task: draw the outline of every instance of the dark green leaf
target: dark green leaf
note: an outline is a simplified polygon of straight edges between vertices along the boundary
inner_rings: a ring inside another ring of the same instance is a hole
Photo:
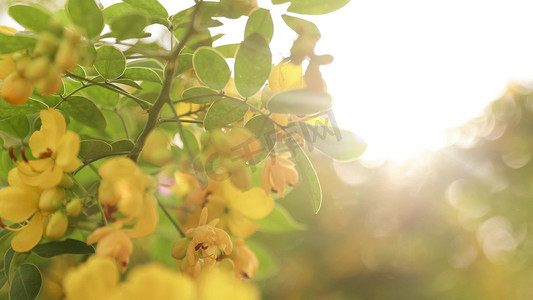
[[[341,8],[347,4],[350,0],[297,0],[291,0],[291,4],[288,9],[288,11],[300,14],[317,15],[326,14],[332,12]]]
[[[309,199],[311,202],[313,210],[316,214],[320,210],[322,202],[322,190],[315,170],[308,157],[298,144],[292,137],[288,137],[285,142],[292,154],[299,176],[299,182],[295,187],[285,198],[286,201],[295,201],[298,199]]]
[[[111,142],[112,152],[115,153],[124,152],[128,152],[132,150],[134,146],[133,142],[125,139],[126,140],[119,140],[112,143]]]
[[[107,79],[112,79],[120,77],[124,72],[126,68],[126,60],[124,54],[118,49],[112,46],[103,46],[97,49],[97,56],[94,65],[99,74],[103,77]]]
[[[250,14],[245,28],[245,39],[249,36],[254,33],[259,33],[269,44],[272,38],[274,29],[272,18],[269,10],[261,8],[257,8]]]
[[[94,139],[90,140],[81,140],[80,147],[79,156],[84,162],[88,162],[98,158],[103,157],[112,153],[112,146],[108,143],[101,140]]]
[[[246,123],[245,127],[251,131],[259,140],[263,146],[262,150],[262,154],[251,163],[259,163],[268,155],[275,145],[276,139],[276,130],[272,121],[269,117],[263,115],[259,115],[252,118]]]
[[[271,98],[267,104],[267,109],[273,113],[279,113],[308,114],[318,113],[330,109],[333,103],[331,95],[324,93],[315,93],[305,89],[294,89],[276,94]]]
[[[94,0],[68,0],[67,5],[67,11],[71,18],[74,24],[80,27],[85,31],[85,35],[89,38],[93,38],[99,35],[102,31],[104,27],[104,22],[102,13],[97,5]]]
[[[121,78],[126,78],[134,80],[147,81],[162,83],[162,81],[158,74],[156,72],[149,68],[137,67],[128,67],[125,71]]]
[[[15,52],[21,50],[26,50],[33,49],[36,43],[36,39],[32,37],[25,36],[24,34],[8,35],[4,34],[0,31],[0,54],[6,54]]]
[[[79,122],[87,126],[92,127],[98,129],[106,129],[106,120],[104,116],[98,107],[90,100],[84,97],[80,96],[72,96],[62,104],[62,109],[70,116]]]
[[[229,80],[231,75],[231,72],[222,54],[210,47],[201,47],[196,50],[193,56],[193,66],[197,76],[206,85],[217,90],[221,90],[225,87]]]
[[[204,127],[206,130],[224,127],[231,123],[242,119],[248,110],[248,106],[242,101],[236,99],[228,98],[224,98],[212,104],[206,114],[204,121]]]
[[[62,241],[54,241],[38,245],[32,249],[32,252],[42,257],[47,258],[53,257],[58,255],[67,254],[79,254],[88,255],[93,254],[95,250],[92,246],[88,245],[84,242],[77,240],[71,239],[67,239]]]
[[[136,13],[131,13],[114,18],[110,25],[112,31],[112,35],[118,39],[122,40],[134,38],[141,38],[144,34],[144,29],[149,23],[147,18],[145,15]]]
[[[157,0],[122,0],[126,3],[130,5],[135,8],[139,9],[145,12],[149,15],[152,15],[167,19],[169,15],[164,6],[160,4]]]
[[[13,136],[13,137],[17,137],[22,139],[26,137],[29,133],[30,129],[30,124],[28,118],[24,115],[16,115],[9,118],[0,121],[0,130]]]
[[[240,44],[226,44],[228,45],[224,45],[216,47],[215,46],[215,50],[219,51],[225,58],[234,58]]]
[[[210,103],[220,99],[220,96],[212,96],[219,94],[219,92],[210,88],[201,86],[192,87],[182,92],[182,97],[186,102],[191,103],[201,104]],[[192,98],[188,100],[187,98]]]
[[[30,98],[24,105],[14,106],[0,99],[0,121],[17,115],[27,115],[37,113],[44,109],[46,109],[49,107],[47,105],[37,100]]]
[[[294,220],[288,211],[277,202],[273,210],[267,217],[263,219],[255,220],[255,223],[258,224],[258,230],[263,232],[276,233],[283,233],[288,232],[305,230],[306,226]]]
[[[9,7],[9,15],[22,26],[37,32],[47,29],[50,21],[51,16],[48,12],[41,8],[36,6],[24,5],[16,5]]]
[[[40,291],[42,283],[42,279],[41,274],[39,270],[35,265],[26,263],[19,266],[15,272],[10,288],[9,293],[9,300],[32,300],[36,299]]]
[[[272,65],[272,56],[267,42],[262,36],[254,32],[243,41],[236,55],[235,62],[235,83],[237,91],[244,97],[249,97],[253,95],[264,85],[270,74]]]
[[[307,142],[308,147],[312,150],[315,147],[327,155],[339,161],[351,161],[355,160],[361,156],[367,148],[367,144],[360,138],[350,131],[333,127],[326,125],[313,125],[302,122],[298,122],[297,129]]]

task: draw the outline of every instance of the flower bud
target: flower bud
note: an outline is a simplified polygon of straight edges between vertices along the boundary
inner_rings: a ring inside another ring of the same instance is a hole
[[[74,182],[71,176],[67,174],[64,174],[60,183],[60,186],[66,188],[66,189],[70,189],[74,186]]]
[[[62,83],[62,79],[60,70],[57,67],[53,66],[49,69],[47,76],[43,78],[39,81],[37,85],[37,89],[40,94],[47,95],[53,94],[57,92],[61,87]]]
[[[45,189],[41,194],[39,201],[39,208],[43,211],[48,212],[52,212],[56,210],[57,208],[57,204],[58,200],[61,204],[64,200],[64,191],[62,188],[54,187],[53,188]]]
[[[68,203],[66,207],[66,211],[69,216],[73,216],[74,217],[79,215],[81,211],[82,205],[81,201],[79,198],[75,198]]]
[[[174,243],[171,254],[174,258],[179,260],[184,258],[186,254],[187,248],[191,240],[188,238],[182,238],[180,239]]]
[[[68,220],[67,216],[63,213],[58,211],[53,214],[50,219],[46,227],[46,229],[45,233],[46,237],[52,239],[56,239],[62,237],[65,233],[68,227]]]
[[[25,78],[30,81],[34,81],[38,80],[47,76],[50,65],[50,63],[49,59],[45,56],[41,56],[34,59],[28,64],[27,65],[23,73]]]
[[[76,48],[67,40],[63,40],[60,45],[55,57],[55,65],[60,69],[64,71],[69,70],[73,68],[77,65],[79,59],[79,55]]]
[[[17,72],[13,72],[3,81],[1,89],[1,96],[4,100],[13,105],[22,105],[28,100],[31,95],[33,91],[33,85],[23,78]]]

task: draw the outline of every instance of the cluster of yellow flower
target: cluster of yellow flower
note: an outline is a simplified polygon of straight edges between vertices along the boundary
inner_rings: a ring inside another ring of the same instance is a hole
[[[76,198],[66,199],[64,190],[72,187],[72,180],[67,173],[74,171],[79,165],[78,155],[80,144],[80,138],[76,133],[66,130],[66,124],[63,115],[55,109],[42,110],[40,114],[42,124],[40,129],[32,134],[29,141],[31,152],[37,160],[28,160],[23,148],[21,152],[23,160],[18,162],[17,167],[10,171],[8,179],[10,186],[0,190],[0,218],[21,225],[17,226],[1,225],[6,229],[19,232],[11,242],[12,247],[15,251],[24,252],[33,248],[43,238],[60,238],[66,232],[68,225],[68,215],[77,217],[81,208],[80,200]],[[13,159],[16,158],[12,152]]]
[[[11,104],[16,105],[24,104],[32,94],[34,86],[37,86],[37,91],[42,94],[52,94],[57,92],[61,88],[62,82],[61,78],[63,73],[74,68],[77,64],[79,59],[79,45],[81,40],[81,36],[77,31],[69,29],[65,29],[61,26],[54,30],[52,25],[52,30],[41,32],[32,53],[18,52],[2,56],[3,60],[0,64],[0,78],[3,82],[1,89],[1,94],[2,98]],[[0,31],[5,34],[14,34],[18,31],[12,28],[1,26]]]

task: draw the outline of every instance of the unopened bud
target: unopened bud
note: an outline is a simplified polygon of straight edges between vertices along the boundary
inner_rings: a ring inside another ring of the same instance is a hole
[[[54,187],[53,188],[45,189],[41,194],[39,201],[39,208],[43,211],[48,212],[52,212],[58,209],[58,204],[62,205],[64,200],[64,191],[62,188]]]
[[[62,237],[65,233],[68,227],[68,218],[64,213],[60,212],[55,212],[51,217],[46,227],[46,231],[45,232],[46,238],[55,239]]]
[[[74,217],[79,215],[81,211],[82,205],[81,200],[78,198],[76,198],[72,200],[66,205],[66,211],[69,216],[73,216]]]
[[[67,189],[71,189],[74,185],[74,182],[71,176],[67,174],[64,174],[60,183],[60,187],[61,186]]]
[[[188,246],[191,240],[188,238],[182,238],[180,239],[174,243],[171,254],[175,259],[182,259],[185,257]]]

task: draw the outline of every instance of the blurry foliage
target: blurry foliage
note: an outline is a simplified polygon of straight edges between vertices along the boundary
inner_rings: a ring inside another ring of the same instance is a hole
[[[337,163],[316,154],[310,156],[317,170],[324,192],[323,208],[316,218],[298,202],[281,202],[294,212],[295,219],[309,225],[306,232],[263,237],[285,254],[282,260],[282,274],[263,282],[266,299],[466,299],[470,300],[505,299],[530,299],[533,292],[533,203],[532,199],[533,165],[531,158],[533,147],[533,93],[522,86],[513,86],[501,97],[488,106],[482,115],[466,124],[449,132],[452,145],[437,152],[427,153],[401,166],[386,163],[376,168],[367,168],[359,161],[346,165]]]

